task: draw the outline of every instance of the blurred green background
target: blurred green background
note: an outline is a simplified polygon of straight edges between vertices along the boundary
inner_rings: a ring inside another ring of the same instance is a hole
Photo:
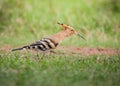
[[[119,48],[120,46],[120,7],[119,5],[120,1],[118,0],[59,0],[61,1],[53,0],[4,0],[0,0],[0,46],[9,45],[14,46],[18,46],[28,44],[47,36],[54,34],[62,30],[56,23],[59,22],[67,24],[72,26],[83,34],[87,40],[88,41],[85,41],[76,36],[74,36],[70,37],[63,42],[62,45],[67,46],[76,46],[81,47],[79,46],[98,47],[110,47]]]

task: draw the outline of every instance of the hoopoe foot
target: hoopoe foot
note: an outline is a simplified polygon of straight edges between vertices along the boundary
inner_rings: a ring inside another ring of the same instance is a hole
[[[56,52],[51,50],[50,53],[51,54],[56,54]]]

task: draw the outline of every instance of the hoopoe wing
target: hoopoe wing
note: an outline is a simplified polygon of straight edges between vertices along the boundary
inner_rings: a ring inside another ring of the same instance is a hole
[[[55,43],[55,41],[49,38],[43,38],[43,39],[32,44],[25,46],[21,47],[23,48],[18,48],[11,50],[13,51],[27,49],[36,50],[45,51],[49,50],[54,49],[57,47],[58,43]]]

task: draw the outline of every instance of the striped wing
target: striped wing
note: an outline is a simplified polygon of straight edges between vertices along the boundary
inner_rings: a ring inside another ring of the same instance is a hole
[[[44,51],[56,48],[58,44],[59,43],[55,43],[52,39],[48,38],[43,38],[43,39],[32,44],[30,44],[28,48],[31,49],[37,49],[43,51]]]

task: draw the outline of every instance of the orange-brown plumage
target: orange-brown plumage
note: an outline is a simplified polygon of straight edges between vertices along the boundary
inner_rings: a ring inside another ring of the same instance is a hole
[[[65,38],[70,36],[74,34],[76,34],[76,32],[74,28],[65,24],[63,24],[57,23],[60,25],[65,29],[61,31],[56,34],[52,35],[53,36],[47,37],[53,40],[57,43],[60,44]]]

